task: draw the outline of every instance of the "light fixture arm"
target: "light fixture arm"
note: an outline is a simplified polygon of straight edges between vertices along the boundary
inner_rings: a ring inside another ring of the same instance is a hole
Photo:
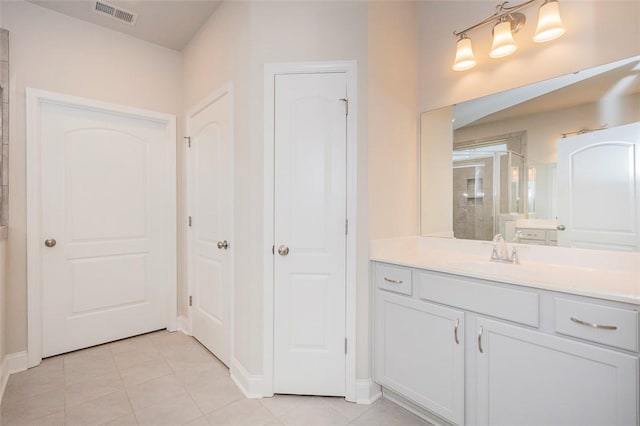
[[[541,0],[529,0],[525,2],[514,6],[508,6],[508,0],[496,6],[496,12],[491,15],[483,20],[461,31],[454,31],[453,34],[457,37],[470,31],[487,25],[493,22],[503,20],[504,18],[512,13],[514,13],[526,8],[532,4]]]

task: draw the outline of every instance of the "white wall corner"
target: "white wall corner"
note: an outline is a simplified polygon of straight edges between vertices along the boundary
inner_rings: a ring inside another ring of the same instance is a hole
[[[231,378],[236,384],[247,398],[261,398],[265,396],[264,387],[264,375],[255,375],[251,374],[242,366],[238,360],[232,358],[230,372]]]
[[[356,404],[370,404],[376,401],[382,396],[381,387],[370,379],[357,379],[356,384]]]
[[[0,366],[0,401],[1,401],[8,382],[9,376],[11,374],[27,370],[28,366],[28,359],[26,351],[19,352],[5,355]]]
[[[177,318],[177,330],[189,336],[191,336],[192,335],[191,326],[188,316],[183,315],[179,315]]]

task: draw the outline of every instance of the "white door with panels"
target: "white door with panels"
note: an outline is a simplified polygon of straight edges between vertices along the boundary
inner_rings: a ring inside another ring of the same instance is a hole
[[[233,211],[233,192],[231,94],[228,89],[213,95],[191,111],[187,117],[188,162],[189,258],[188,275],[190,295],[192,334],[227,366],[230,362],[231,332],[232,252],[231,242]]]
[[[168,129],[167,120],[158,120],[133,113],[128,108],[108,110],[85,104],[40,102],[39,115],[29,115],[37,132],[40,159],[41,216],[40,225],[42,312],[42,357],[50,356],[167,327],[170,317],[171,292],[175,292],[175,277],[172,265],[175,261],[175,187],[173,170],[175,146],[175,128]]]
[[[274,392],[278,393],[345,396],[345,306],[346,242],[346,142],[347,86],[345,73],[279,75],[275,76],[275,99],[274,294]]]
[[[558,245],[585,248],[610,249],[635,251],[640,250],[640,123],[634,123],[558,140],[558,163],[557,170],[558,200]]]

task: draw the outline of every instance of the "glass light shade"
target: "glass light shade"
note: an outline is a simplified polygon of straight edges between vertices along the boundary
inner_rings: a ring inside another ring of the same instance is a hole
[[[533,40],[538,43],[550,41],[563,35],[565,31],[559,12],[559,5],[556,0],[552,0],[544,3],[539,9],[538,21],[537,26]]]
[[[471,39],[464,36],[458,40],[457,45],[456,56],[454,61],[453,70],[458,71],[464,71],[473,68],[476,64],[472,48]]]
[[[493,42],[490,54],[490,57],[495,58],[501,58],[509,55],[516,51],[517,47],[512,34],[510,21],[502,21],[495,25],[493,32]]]

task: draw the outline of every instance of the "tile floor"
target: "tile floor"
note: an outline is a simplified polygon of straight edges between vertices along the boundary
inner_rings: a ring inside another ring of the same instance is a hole
[[[278,395],[272,398],[246,399],[229,377],[228,369],[194,339],[179,332],[160,331],[47,359],[39,366],[24,372],[11,375],[0,407],[0,426],[27,425],[111,425],[118,426],[141,425],[345,425],[429,425],[407,411],[389,401],[382,399],[369,406],[349,403],[340,398]]]

